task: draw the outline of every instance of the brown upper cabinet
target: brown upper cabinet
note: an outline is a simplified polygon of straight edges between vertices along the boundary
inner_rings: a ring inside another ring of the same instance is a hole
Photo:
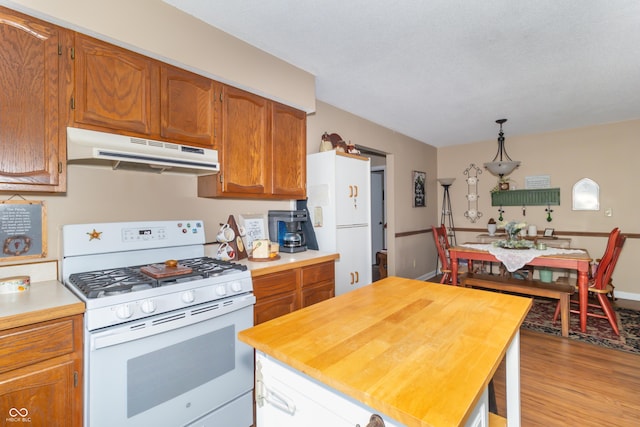
[[[304,112],[291,108],[239,89],[225,85],[222,92],[220,153],[221,161],[221,172],[214,176],[203,176],[198,178],[198,193],[199,197],[284,199],[304,198],[306,193],[306,116]]]
[[[166,139],[177,140],[189,144],[217,148],[215,142],[215,127],[217,115],[214,111],[216,93],[219,95],[223,85],[208,78],[162,63],[160,79],[161,89],[160,111],[161,115],[161,136]]]
[[[303,199],[306,195],[306,114],[301,111],[94,38],[53,25],[0,6],[0,91],[0,191],[66,192],[66,126],[166,141],[218,150],[221,167],[220,174],[198,178],[198,195],[202,197],[280,199]]]
[[[302,111],[274,102],[271,111],[272,124],[271,135],[271,152],[272,164],[270,169],[272,177],[272,194],[291,198],[304,199],[306,195],[306,114]]]
[[[71,68],[66,55],[71,45],[71,32],[54,25],[5,8],[0,8],[0,89],[0,191],[23,192],[66,192],[66,143],[65,112],[68,99],[66,90]]]
[[[72,105],[72,118],[75,125],[95,130],[120,131],[134,134],[143,137],[159,134],[159,64],[152,59],[84,35],[75,33],[74,59],[75,69],[74,94]]]
[[[73,111],[73,125],[89,129],[120,133],[152,139],[161,139],[188,145],[195,145],[211,148],[215,148],[215,112],[215,91],[222,86],[215,81],[76,32],[75,41],[75,73]]]

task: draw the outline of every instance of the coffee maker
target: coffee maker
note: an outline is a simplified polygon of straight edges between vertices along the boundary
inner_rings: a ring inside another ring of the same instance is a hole
[[[305,236],[303,230],[303,225],[308,220],[306,210],[295,210],[291,211],[285,210],[271,210],[268,212],[269,234],[270,241],[279,243],[279,252],[294,253],[305,251],[307,249]]]

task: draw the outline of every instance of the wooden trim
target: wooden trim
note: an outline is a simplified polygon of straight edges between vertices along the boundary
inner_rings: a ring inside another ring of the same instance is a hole
[[[432,233],[432,229],[421,229],[423,230],[418,230],[402,232],[398,233],[395,234],[395,238],[402,237],[404,237],[414,235],[428,233]]]
[[[555,236],[569,236],[596,237],[608,237],[611,231],[601,232],[594,232],[572,231],[559,231],[555,230],[554,233]],[[486,228],[462,228],[456,227],[453,229],[457,232],[476,232],[483,233],[487,231]],[[640,238],[640,233],[621,233],[628,238]],[[396,237],[400,237],[397,234]]]

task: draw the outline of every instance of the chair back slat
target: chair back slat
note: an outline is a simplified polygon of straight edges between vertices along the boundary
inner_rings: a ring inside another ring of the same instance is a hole
[[[619,228],[614,228],[610,234],[605,252],[598,265],[592,287],[599,289],[605,289],[610,281],[614,269],[627,236],[621,235]]]

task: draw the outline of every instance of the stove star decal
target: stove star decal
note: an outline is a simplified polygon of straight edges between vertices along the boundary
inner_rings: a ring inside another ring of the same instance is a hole
[[[99,232],[95,230],[95,227],[92,232],[88,232],[85,234],[89,235],[89,241],[96,239],[100,240],[102,232]]]

